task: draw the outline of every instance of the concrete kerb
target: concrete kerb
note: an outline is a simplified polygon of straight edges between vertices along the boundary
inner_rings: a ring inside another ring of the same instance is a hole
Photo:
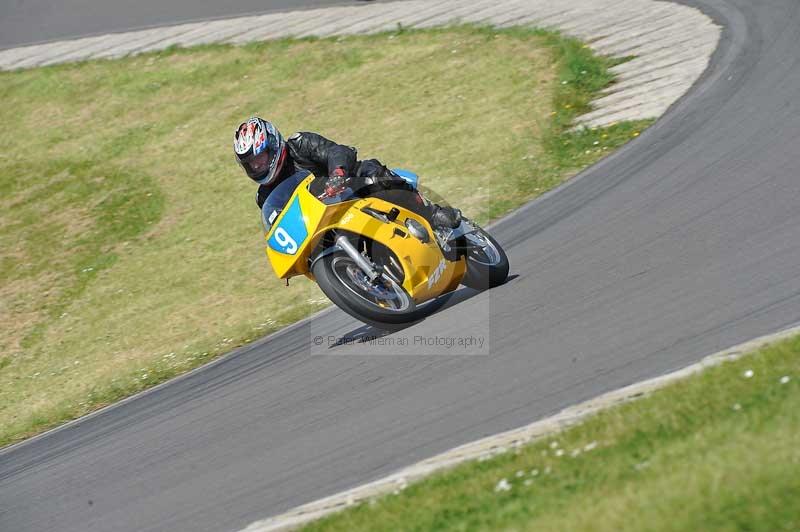
[[[466,23],[490,24],[499,27],[534,26],[552,29],[586,40],[597,53],[622,55],[637,54],[637,59],[614,68],[623,83],[609,89],[596,101],[592,112],[578,119],[578,124],[605,125],[618,121],[655,118],[681,96],[701,74],[719,39],[720,28],[696,9],[659,0],[570,0],[556,4],[542,0],[514,0],[500,4],[494,0],[440,0],[433,2],[408,0],[356,6],[337,6],[182,24],[170,27],[154,28],[23,47],[0,52],[0,69],[13,69],[99,58],[115,58],[177,46],[187,46],[220,42],[237,45],[280,37],[367,34],[391,29],[398,24],[408,28],[424,28]],[[657,79],[670,80],[651,86],[659,92],[651,101],[641,97],[647,83]],[[653,80],[627,83],[627,78],[647,75]]]

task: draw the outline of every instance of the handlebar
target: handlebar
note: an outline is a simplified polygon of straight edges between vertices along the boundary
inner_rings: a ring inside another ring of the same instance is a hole
[[[317,196],[318,199],[322,200],[336,197],[345,191],[352,178],[350,177],[346,177],[332,176],[327,179],[323,193]]]

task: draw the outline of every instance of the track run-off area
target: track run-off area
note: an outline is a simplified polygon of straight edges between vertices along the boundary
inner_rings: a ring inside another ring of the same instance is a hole
[[[0,530],[237,530],[256,520],[383,476],[412,463],[484,436],[513,429],[608,391],[688,365],[706,355],[800,322],[800,185],[797,170],[800,159],[800,5],[790,0],[762,2],[712,0],[691,2],[724,30],[706,71],[687,94],[640,137],[573,180],[500,221],[491,230],[510,253],[513,280],[485,294],[461,292],[446,309],[418,325],[375,342],[355,343],[357,337],[375,333],[333,309],[253,344],[188,375],[84,419],[0,453]],[[482,339],[487,352],[469,357],[452,346],[466,338]],[[416,355],[392,356],[391,344],[401,338],[421,343]]]

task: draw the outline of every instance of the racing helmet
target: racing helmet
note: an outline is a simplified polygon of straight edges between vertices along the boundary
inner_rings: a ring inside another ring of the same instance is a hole
[[[263,185],[272,183],[279,174],[286,156],[286,145],[282,136],[273,124],[258,117],[252,117],[237,128],[234,137],[234,149],[237,161],[249,177],[258,184]]]

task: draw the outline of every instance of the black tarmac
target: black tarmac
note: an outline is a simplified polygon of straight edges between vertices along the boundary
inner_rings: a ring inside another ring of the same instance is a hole
[[[368,331],[336,309],[241,350],[201,370],[103,412],[0,453],[0,531],[235,531],[258,519],[365,482],[462,443],[525,424],[607,391],[684,366],[710,353],[800,322],[800,4],[795,0],[704,0],[694,3],[726,28],[706,75],[659,122],[626,147],[561,188],[530,204],[492,228],[511,256],[513,279],[506,285],[479,295],[463,292],[456,303],[425,322],[391,337],[463,337],[488,334],[489,355],[461,356],[447,347],[419,348],[420,356],[387,356],[393,348],[359,345],[313,346],[315,336],[352,338]],[[187,8],[193,18],[209,14]]]

